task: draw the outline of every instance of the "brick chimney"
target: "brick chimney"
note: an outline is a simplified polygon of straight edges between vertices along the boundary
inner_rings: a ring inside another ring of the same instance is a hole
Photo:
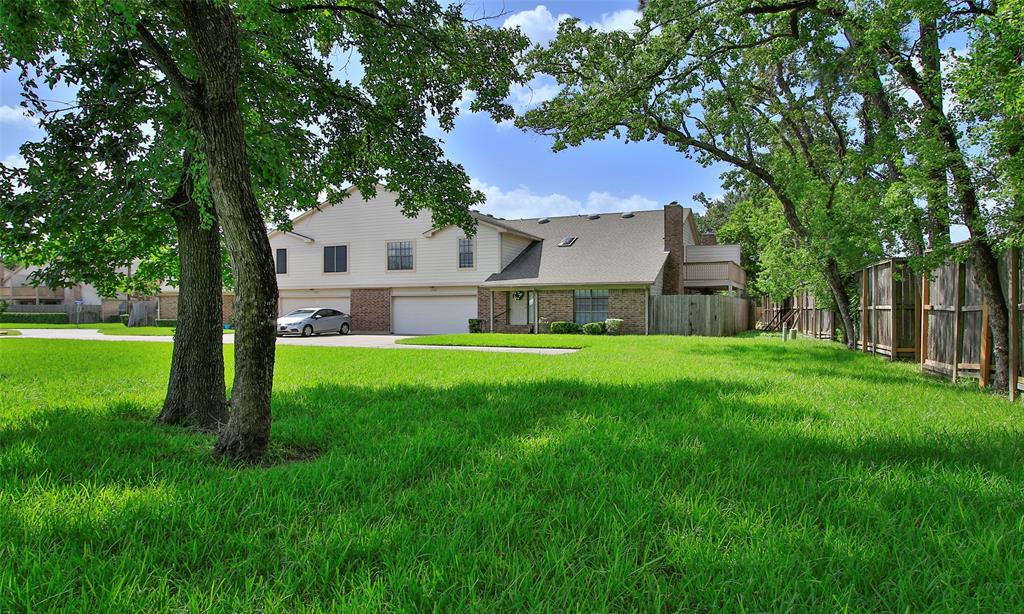
[[[705,246],[712,246],[717,244],[717,237],[715,233],[709,233],[702,233],[699,238],[700,240],[700,245]]]
[[[668,254],[663,274],[662,293],[669,295],[681,293],[682,284],[684,243],[683,241],[685,209],[674,201],[664,207],[664,236],[665,250]]]

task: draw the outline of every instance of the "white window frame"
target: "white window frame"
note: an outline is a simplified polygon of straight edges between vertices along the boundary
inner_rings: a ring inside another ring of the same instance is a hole
[[[325,275],[348,275],[351,269],[351,252],[349,244],[339,243],[341,244],[323,244],[321,247],[321,273]],[[342,247],[346,247],[346,271],[336,271],[330,272],[324,271],[324,250],[329,247],[334,247],[332,248]]]
[[[416,271],[417,253],[416,239],[397,239],[395,240],[389,240],[385,242],[385,271],[388,273],[405,273]],[[411,244],[412,254],[412,267],[408,269],[391,269],[389,266],[389,251],[390,245],[396,243],[407,243]]]

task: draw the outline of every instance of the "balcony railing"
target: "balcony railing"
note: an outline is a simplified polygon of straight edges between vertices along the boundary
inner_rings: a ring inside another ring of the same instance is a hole
[[[746,284],[746,274],[743,268],[731,261],[695,263],[684,263],[684,285],[694,281],[694,286],[706,287],[717,286],[727,286],[731,283],[736,286],[744,288]]]
[[[63,300],[65,295],[63,289],[57,288],[52,288],[41,286],[37,288],[29,286],[17,286],[13,287],[0,287],[0,299],[11,300]]]

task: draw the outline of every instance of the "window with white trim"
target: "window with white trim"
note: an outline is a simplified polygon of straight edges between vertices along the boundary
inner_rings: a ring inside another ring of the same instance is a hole
[[[458,241],[458,267],[461,269],[474,268],[475,264],[475,257],[474,240],[471,238],[460,238]]]
[[[287,274],[287,269],[288,261],[286,248],[278,248],[276,251],[276,274]]]
[[[414,266],[413,255],[413,243],[410,241],[401,241],[397,242],[387,242],[387,270],[391,271],[406,270],[413,270]]]
[[[323,252],[323,272],[328,273],[343,273],[348,272],[347,264],[348,262],[347,245],[340,245],[336,246],[325,246]]]

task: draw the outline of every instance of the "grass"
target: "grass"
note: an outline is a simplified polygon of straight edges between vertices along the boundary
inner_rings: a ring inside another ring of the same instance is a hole
[[[125,326],[119,322],[115,323],[70,324],[27,323],[6,323],[0,322],[0,329],[74,329],[93,330],[114,329]]]
[[[118,321],[117,323],[99,323],[75,325],[71,324],[38,324],[0,323],[0,330],[23,329],[75,329],[97,331],[104,335],[123,336],[173,336],[176,328],[151,326],[143,327],[128,327]],[[235,330],[224,330],[225,334],[233,334]]]
[[[400,339],[395,343],[409,345],[465,346],[488,347],[558,348],[575,349],[607,343],[611,338],[602,338],[593,336],[540,334],[535,335],[517,334],[483,333],[471,334],[460,334],[436,335]]]
[[[627,337],[587,339],[581,352],[558,356],[279,346],[272,431],[276,451],[318,449],[312,461],[239,469],[210,458],[211,438],[155,425],[172,347],[162,344],[0,339],[0,610],[169,611],[467,610],[472,611],[1014,611],[1024,602],[1024,428],[1019,407],[974,388],[922,377],[914,368],[810,340]]]

